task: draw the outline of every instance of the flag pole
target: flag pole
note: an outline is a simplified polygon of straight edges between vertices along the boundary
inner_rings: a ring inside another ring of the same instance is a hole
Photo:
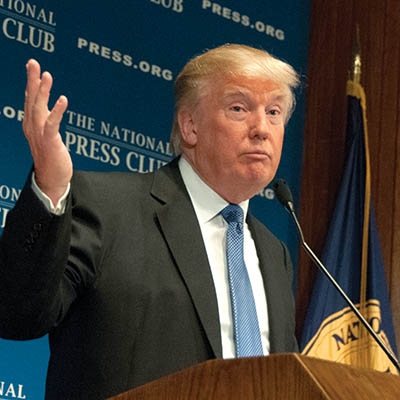
[[[362,249],[361,260],[360,283],[360,311],[364,316],[366,311],[367,285],[368,263],[369,237],[370,206],[371,204],[371,184],[370,161],[367,123],[366,112],[366,96],[363,88],[361,84],[361,69],[362,65],[360,39],[359,26],[357,23],[356,28],[356,36],[353,51],[351,78],[347,86],[347,94],[359,98],[362,110],[363,124],[364,147],[365,153],[365,178],[364,201],[363,224]]]

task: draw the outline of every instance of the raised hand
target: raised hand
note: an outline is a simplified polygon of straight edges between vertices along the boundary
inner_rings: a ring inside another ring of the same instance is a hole
[[[49,110],[48,105],[50,93],[53,82],[53,78],[49,72],[44,72],[41,75],[41,68],[39,64],[36,60],[30,59],[26,65],[27,71],[27,82],[25,96],[23,130],[30,147],[34,162],[35,180],[41,190],[52,200],[53,204],[57,203],[60,197],[64,194],[71,179],[73,170],[71,157],[61,138],[59,131],[60,125],[63,115],[67,108],[68,102],[66,96],[60,96],[52,109]]]

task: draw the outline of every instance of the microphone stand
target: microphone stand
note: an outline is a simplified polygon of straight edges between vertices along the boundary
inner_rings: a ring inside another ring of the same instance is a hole
[[[317,266],[322,273],[328,278],[333,285],[350,307],[364,326],[372,336],[396,368],[400,373],[400,364],[396,357],[393,353],[385,344],[382,340],[376,333],[355,305],[339,285],[323,264],[315,254],[306,242],[300,225],[298,219],[294,210],[293,202],[289,200],[284,206],[288,210],[294,221],[296,225],[302,245],[305,250],[312,260]]]

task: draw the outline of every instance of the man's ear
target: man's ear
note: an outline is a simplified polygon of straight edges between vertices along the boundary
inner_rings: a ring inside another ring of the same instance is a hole
[[[178,113],[178,123],[180,128],[182,139],[184,142],[190,146],[194,146],[197,142],[197,133],[196,131],[192,113],[186,109],[181,109]]]

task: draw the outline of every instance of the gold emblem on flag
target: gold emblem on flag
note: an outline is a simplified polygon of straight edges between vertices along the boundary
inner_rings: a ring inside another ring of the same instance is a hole
[[[321,324],[319,329],[303,350],[302,354],[310,356],[356,366],[370,368],[380,371],[398,374],[398,372],[386,355],[349,307],[346,307],[326,318]],[[376,333],[383,341],[388,348],[391,349],[390,344],[382,327],[382,322],[380,304],[379,300],[373,299],[366,302],[362,310],[363,315]]]

